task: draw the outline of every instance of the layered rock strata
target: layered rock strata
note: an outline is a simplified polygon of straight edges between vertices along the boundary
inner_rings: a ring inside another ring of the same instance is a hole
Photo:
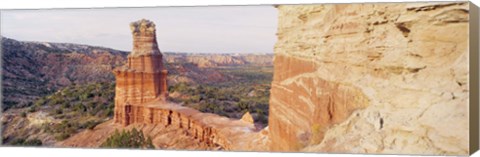
[[[141,104],[155,100],[165,101],[168,95],[167,76],[167,70],[163,67],[162,55],[157,45],[155,33],[155,24],[152,22],[144,19],[139,21],[131,23],[130,27],[133,35],[133,50],[128,56],[128,61],[126,65],[115,69],[114,72],[116,78],[115,101],[115,113],[114,118],[116,123],[121,123],[125,126],[136,122],[143,122],[142,116],[137,116],[132,110],[133,106],[144,106]]]
[[[274,77],[272,84],[269,116],[269,132],[272,151],[304,151],[350,153],[438,154],[466,155],[468,151],[468,100],[469,90],[468,73],[468,35],[469,7],[467,2],[437,2],[435,3],[387,3],[353,4],[299,5],[281,5],[277,7],[279,12],[278,39],[275,46]]]

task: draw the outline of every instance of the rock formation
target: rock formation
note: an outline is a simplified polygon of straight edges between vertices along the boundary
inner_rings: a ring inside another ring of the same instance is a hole
[[[157,133],[166,133],[165,129],[175,130],[183,136],[187,136],[207,147],[198,147],[201,149],[219,148],[227,150],[264,150],[266,145],[268,132],[264,130],[262,133],[256,132],[251,115],[247,121],[232,119],[209,113],[203,113],[199,111],[172,103],[167,100],[168,93],[167,88],[167,70],[165,70],[162,61],[162,55],[157,46],[155,34],[155,24],[147,20],[141,20],[131,24],[134,44],[133,50],[129,56],[127,65],[114,69],[116,80],[114,121],[103,124],[93,132],[84,132],[60,143],[59,145],[68,146],[77,146],[81,147],[90,146],[99,146],[108,136],[104,135],[112,132],[113,128],[127,128],[133,126],[131,125],[149,129],[143,131],[154,135],[153,144],[161,148],[159,138],[164,139],[163,134],[152,133],[152,130],[158,130]],[[80,140],[87,138],[96,140],[88,140],[78,143]]]
[[[253,125],[254,124],[254,120],[250,113],[248,112],[247,112],[242,116],[241,120],[245,122],[249,123]]]
[[[143,19],[139,21],[131,23],[130,26],[133,37],[133,49],[130,55],[128,55],[128,61],[127,65],[115,69],[114,72],[116,78],[115,113],[114,118],[116,122],[121,123],[125,126],[135,122],[143,122],[141,111],[137,111],[135,106],[142,106],[143,103],[158,99],[165,101],[168,94],[167,77],[167,70],[165,70],[163,66],[162,55],[157,45],[155,30],[155,24],[147,20]]]
[[[269,127],[272,151],[303,151],[355,153],[434,154],[468,154],[468,107],[469,83],[468,54],[468,3],[463,2],[455,3],[387,3],[353,4],[301,5],[281,5],[277,7],[279,11],[278,39],[275,46],[274,77],[271,90]]]
[[[224,150],[240,150],[244,151],[249,150],[263,150],[267,149],[265,143],[267,142],[265,132],[261,133],[255,131],[255,127],[250,123],[239,120],[232,119],[214,114],[207,113],[203,113],[194,109],[177,105],[169,102],[154,101],[141,105],[130,105],[130,110],[134,113],[139,113],[133,119],[137,120],[127,126],[114,122],[109,121],[96,127],[93,131],[86,131],[72,137],[58,144],[60,146],[83,147],[97,147],[101,145],[115,129],[122,129],[136,127],[152,135],[153,144],[162,149],[161,143],[161,139],[165,140],[164,134],[173,131],[178,134],[176,136],[184,138],[185,136],[192,137],[189,139],[195,142],[190,141],[189,143],[198,143],[203,147],[196,147],[197,149],[211,150],[219,147]],[[167,137],[173,139],[178,137]],[[167,147],[171,149],[181,149],[175,148]],[[174,145],[181,145],[178,142]],[[144,119],[140,123],[139,119]]]

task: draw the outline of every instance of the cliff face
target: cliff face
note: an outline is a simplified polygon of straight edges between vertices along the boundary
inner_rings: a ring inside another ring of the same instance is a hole
[[[468,154],[468,71],[468,3],[377,3],[373,4],[299,5],[278,5],[279,15],[278,40],[275,46],[274,77],[272,84],[270,103],[269,132],[272,151],[302,151],[356,153],[459,154]]]

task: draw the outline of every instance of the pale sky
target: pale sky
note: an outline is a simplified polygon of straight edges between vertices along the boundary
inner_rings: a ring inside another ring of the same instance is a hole
[[[33,41],[75,43],[99,46],[128,51],[132,50],[132,38],[130,32],[129,23],[144,18],[152,21],[156,24],[158,45],[161,51],[227,53],[272,53],[274,44],[276,40],[277,10],[272,6],[213,6],[209,7],[167,7],[145,8],[120,8],[98,9],[65,9],[43,10],[7,10],[1,12],[1,36],[23,41]]]

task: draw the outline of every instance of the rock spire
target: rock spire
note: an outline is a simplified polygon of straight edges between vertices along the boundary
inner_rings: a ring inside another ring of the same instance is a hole
[[[114,72],[116,79],[115,108],[115,122],[127,125],[136,122],[136,120],[132,110],[133,106],[143,106],[144,104],[155,100],[166,101],[168,93],[167,76],[167,71],[163,65],[162,55],[157,45],[155,30],[155,24],[148,20],[143,19],[132,23],[131,22],[130,27],[132,31],[133,41],[133,47],[132,51],[128,57],[128,61],[126,65],[115,69]]]

